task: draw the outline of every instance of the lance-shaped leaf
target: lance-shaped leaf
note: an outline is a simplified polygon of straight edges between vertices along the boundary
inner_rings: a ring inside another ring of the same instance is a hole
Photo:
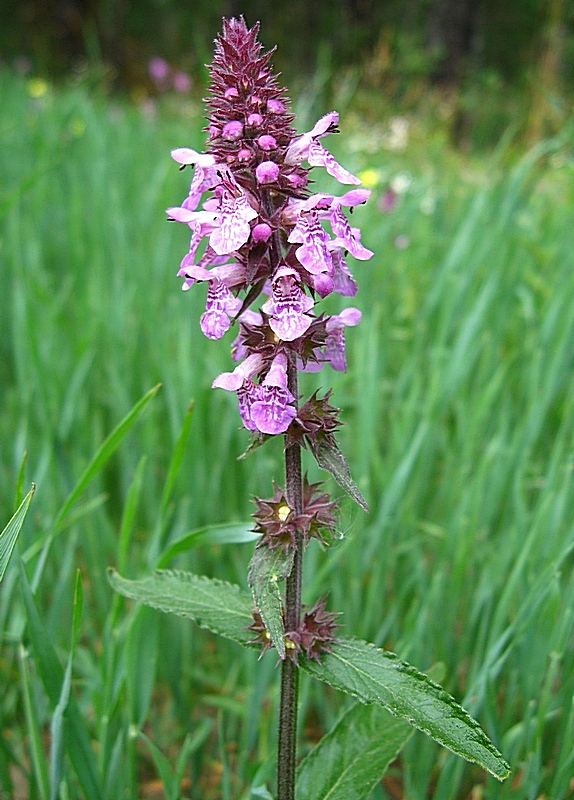
[[[33,483],[31,488],[20,504],[18,509],[0,534],[0,582],[1,582],[8,564],[19,534],[27,514],[30,503],[35,491],[36,486]]]
[[[407,721],[395,718],[378,704],[364,705],[358,703],[344,714],[329,733],[325,735],[302,762],[297,771],[296,796],[299,800],[359,800],[369,797],[372,790],[414,731]]]
[[[364,703],[380,703],[398,717],[403,718],[441,744],[467,760],[476,763],[500,780],[504,780],[510,773],[509,766],[475,720],[445,691],[425,675],[393,654],[382,650],[367,642],[351,639],[341,639],[333,643],[332,652],[322,655],[320,664],[310,660],[301,660],[300,665],[306,672],[336,688],[355,696]]]
[[[319,466],[331,473],[337,482],[349,495],[356,502],[368,513],[369,508],[364,498],[358,488],[351,475],[349,467],[345,458],[333,437],[319,441],[313,448],[313,453]]]
[[[110,569],[107,574],[112,587],[122,595],[167,613],[171,613],[192,619],[201,627],[246,646],[252,635],[247,629],[253,620],[251,615],[252,601],[251,596],[239,587],[222,581],[181,571],[158,570],[148,577],[138,580],[130,580],[122,577],[115,571]]]
[[[255,550],[249,566],[248,582],[252,591],[254,602],[260,613],[268,633],[282,660],[285,656],[284,629],[282,613],[282,598],[279,588],[279,581],[287,578],[291,572],[293,564],[294,552],[292,548],[286,553],[283,548],[270,549],[265,544]]]

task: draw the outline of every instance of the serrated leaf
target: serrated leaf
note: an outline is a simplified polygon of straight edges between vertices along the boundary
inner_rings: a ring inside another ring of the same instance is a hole
[[[334,727],[303,760],[297,771],[296,794],[297,800],[361,800],[368,797],[390,763],[406,743],[414,731],[407,721],[393,717],[386,709],[376,704],[366,705],[356,704],[340,718]]]
[[[279,581],[287,578],[290,574],[293,566],[294,552],[292,548],[286,554],[283,548],[271,549],[265,545],[255,549],[254,553],[249,566],[248,582],[251,589],[255,605],[259,611],[274,645],[278,652],[281,659],[285,658],[284,627],[282,613],[282,597],[279,588]]]
[[[246,646],[251,636],[247,628],[253,621],[251,614],[252,604],[251,596],[235,585],[182,571],[158,570],[148,577],[138,580],[129,580],[120,576],[116,571],[109,569],[108,576],[111,586],[122,595],[167,613],[171,613],[192,619],[201,627]]]
[[[382,650],[367,642],[351,639],[341,639],[333,643],[331,653],[323,654],[320,665],[310,660],[301,661],[300,665],[306,672],[338,689],[347,692],[364,703],[380,703],[399,718],[403,718],[441,744],[467,760],[478,764],[501,781],[511,773],[509,766],[475,720],[444,690],[425,675],[393,654]]]
[[[313,449],[314,456],[319,466],[327,471],[334,477],[336,481],[362,509],[369,513],[369,508],[365,500],[351,476],[350,470],[346,460],[342,452],[334,440],[330,442],[324,441],[319,442]]]
[[[31,488],[20,504],[17,510],[0,534],[0,583],[2,580],[21,529],[28,511],[29,506],[35,491],[36,486],[33,483]]]

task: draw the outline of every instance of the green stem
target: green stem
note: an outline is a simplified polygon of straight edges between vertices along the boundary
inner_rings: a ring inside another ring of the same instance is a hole
[[[282,662],[277,770],[277,800],[295,800],[295,777],[298,689],[298,666],[288,657]],[[292,571],[286,582],[285,607],[285,624],[288,631],[298,629],[301,613],[302,541],[301,534],[297,534],[296,550]],[[301,455],[301,447],[297,444],[293,444],[285,450],[286,499],[289,506],[297,515],[302,514],[303,506]],[[298,393],[298,382],[297,369],[295,363],[288,363],[288,388],[297,401]]]

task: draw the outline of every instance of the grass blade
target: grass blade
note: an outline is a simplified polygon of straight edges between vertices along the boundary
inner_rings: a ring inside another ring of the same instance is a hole
[[[19,534],[24,522],[28,509],[36,488],[34,483],[31,488],[20,504],[17,510],[0,535],[0,583],[4,575]]]
[[[40,617],[22,562],[20,566],[20,582],[26,613],[29,636],[37,667],[51,706],[55,709],[59,702],[64,681],[64,671],[59,661],[48,633]],[[80,784],[86,796],[93,800],[104,800],[103,790],[87,728],[73,697],[70,696],[67,709],[68,734],[67,739],[67,752]]]
[[[65,714],[70,700],[73,658],[81,620],[83,601],[81,578],[79,570],[76,576],[71,644],[59,698],[55,708],[50,725],[51,741],[50,766],[50,800],[58,800],[64,769],[66,727]]]

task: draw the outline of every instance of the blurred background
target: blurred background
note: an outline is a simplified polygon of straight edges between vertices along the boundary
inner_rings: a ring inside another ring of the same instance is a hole
[[[6,64],[52,77],[69,75],[88,66],[102,68],[110,87],[130,92],[136,98],[168,87],[161,74],[150,74],[150,64],[168,63],[181,90],[187,86],[184,75],[198,91],[204,84],[215,31],[219,30],[221,17],[243,13],[249,26],[258,20],[262,22],[263,42],[278,44],[274,62],[290,87],[309,80],[320,81],[326,93],[335,71],[338,83],[344,77],[356,92],[366,91],[365,114],[387,104],[410,111],[439,92],[452,140],[460,145],[492,144],[511,121],[529,142],[559,129],[574,89],[574,5],[566,0],[344,0],[310,3],[305,0],[273,3],[257,0],[195,0],[186,4],[172,0],[25,0],[14,5],[4,2],[0,18],[0,56]]]

